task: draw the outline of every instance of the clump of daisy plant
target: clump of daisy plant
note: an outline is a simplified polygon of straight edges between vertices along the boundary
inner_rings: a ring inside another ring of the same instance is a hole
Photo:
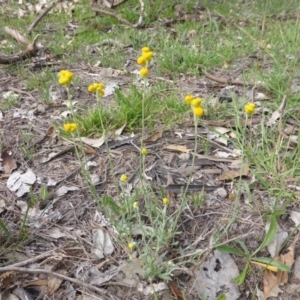
[[[61,70],[59,73],[59,77],[58,82],[60,85],[65,86],[67,92],[68,100],[68,104],[67,106],[71,109],[71,113],[72,113],[74,117],[74,114],[72,104],[72,102],[69,90],[69,86],[71,83],[74,76],[74,75],[71,71],[67,70]]]
[[[185,96],[184,101],[191,106],[193,112],[194,118],[195,137],[194,144],[195,142],[195,146],[192,161],[192,168],[188,182],[186,189],[187,192],[187,190],[192,178],[192,176],[197,150],[198,124],[198,118],[203,116],[204,114],[204,109],[201,105],[202,103],[202,99],[198,97],[195,97],[191,94],[189,94]]]
[[[142,79],[143,79],[144,83],[144,88],[142,92],[142,128],[141,149],[141,159],[142,171],[144,174],[144,163],[145,157],[148,153],[148,150],[145,148],[143,146],[145,123],[145,97],[146,91],[145,91],[147,84],[147,79],[149,75],[149,68],[148,68],[150,63],[153,58],[153,53],[149,47],[146,46],[141,49],[141,54],[137,59],[137,64],[141,66],[141,69],[139,70],[139,74]]]
[[[105,86],[103,83],[95,82],[97,83],[93,83],[88,86],[88,92],[93,93],[97,94],[96,95],[97,104],[98,108],[99,118],[100,120],[103,133],[104,133],[105,129],[104,128],[104,124],[102,118],[102,116],[100,110],[100,102],[103,96],[104,98],[105,94],[105,90],[104,92]]]

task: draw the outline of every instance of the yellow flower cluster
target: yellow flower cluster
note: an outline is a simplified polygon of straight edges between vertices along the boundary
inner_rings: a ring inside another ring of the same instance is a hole
[[[190,104],[193,110],[194,115],[198,117],[202,117],[204,114],[204,110],[202,106],[201,107],[202,99],[200,98],[196,98],[192,95],[187,95],[184,99],[187,104]]]
[[[70,132],[74,132],[77,128],[77,124],[75,123],[66,123],[68,124],[64,124],[64,130]]]
[[[67,70],[61,70],[59,73],[59,79],[58,81],[60,85],[68,85],[70,84],[72,80],[74,75],[71,71]]]
[[[254,104],[256,103],[250,102],[246,104],[244,108],[245,111],[247,115],[250,115],[254,114],[256,105]]]
[[[89,84],[88,90],[89,92],[94,93],[94,92],[98,93],[102,98],[105,94],[104,90],[105,86],[103,83],[94,83],[90,85]]]
[[[137,59],[137,63],[142,66],[144,67],[140,69],[139,73],[142,78],[144,78],[148,77],[149,71],[148,66],[153,57],[153,53],[150,49],[149,47],[143,47],[141,50],[141,57],[140,55]]]

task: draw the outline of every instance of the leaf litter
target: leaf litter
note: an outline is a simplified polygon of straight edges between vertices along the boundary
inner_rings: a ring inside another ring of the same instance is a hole
[[[72,151],[66,151],[65,145],[53,140],[44,140],[35,150],[35,156],[30,169],[22,168],[12,173],[8,179],[4,176],[17,169],[18,165],[9,159],[8,167],[1,169],[1,194],[7,209],[3,206],[2,217],[9,228],[15,228],[14,219],[20,218],[20,214],[29,213],[28,228],[33,241],[28,247],[24,247],[25,256],[19,262],[33,259],[48,248],[63,252],[66,257],[52,254],[39,260],[39,264],[56,272],[71,277],[75,276],[84,282],[109,287],[114,295],[119,295],[112,282],[121,289],[121,300],[134,285],[144,296],[153,293],[153,289],[143,278],[144,270],[139,259],[124,260],[117,254],[124,253],[119,246],[114,246],[113,238],[117,233],[99,209],[86,189],[82,174],[73,171],[79,167],[78,162]],[[233,190],[233,179],[243,175],[245,184],[249,182],[249,167],[232,166],[243,153],[238,153],[235,160],[224,154],[234,152],[229,138],[235,138],[231,131],[232,126],[224,122],[221,135],[226,135],[226,140],[206,135],[207,140],[213,139],[215,143],[211,143],[217,151],[209,151],[206,155],[199,148],[190,190],[207,191],[206,200],[201,207],[188,206],[184,216],[185,220],[180,228],[182,235],[177,241],[187,255],[190,250],[187,245],[192,244],[201,237],[201,248],[210,243],[210,238],[216,227],[223,228],[228,224],[228,218],[234,217],[229,197]],[[153,184],[168,188],[173,198],[178,200],[187,182],[186,177],[191,171],[191,156],[181,158],[180,154],[192,154],[194,146],[188,136],[194,132],[187,127],[175,126],[172,131],[154,133],[145,140],[158,156],[160,162],[154,161],[149,164],[145,175],[153,180]],[[211,300],[224,295],[228,299],[238,299],[241,292],[232,280],[239,272],[239,263],[231,256],[213,251],[192,275],[181,267],[174,277],[183,289],[185,296],[190,290],[196,299],[205,295]],[[110,138],[108,145],[112,152],[114,169],[133,175],[132,180],[137,183],[136,173],[138,157],[136,148],[132,147],[132,143],[139,145],[138,136],[125,136],[118,139]],[[258,215],[254,221],[249,219],[249,213],[245,193],[239,195],[241,203],[240,212],[241,218],[228,230],[229,238],[237,238],[241,232],[246,233],[256,230],[257,234],[246,237],[244,241],[250,244],[262,239],[263,219]],[[103,179],[96,191],[101,194],[108,190],[115,197],[112,173],[104,176],[108,162],[101,138],[93,139],[89,138],[87,145],[98,148],[95,168],[91,169],[98,178]],[[30,189],[37,195],[41,184],[37,178],[52,178],[54,184],[48,186],[53,195],[48,201],[46,210],[31,206],[23,200],[28,200]],[[24,108],[13,113],[19,125],[27,125],[28,119],[37,126],[42,126],[45,133],[51,123],[44,118],[35,114],[35,110]],[[265,271],[264,287],[266,300],[271,294],[278,294],[280,285],[288,280],[285,273],[273,275],[270,271]],[[47,291],[58,299],[62,298],[63,289],[62,280],[52,276],[45,277],[41,275],[42,281],[33,283],[34,289],[39,290],[39,284],[47,286]],[[16,145],[17,128],[11,128],[7,125],[9,116],[5,113],[1,121],[7,134],[3,141],[7,145]],[[277,253],[282,246],[287,232],[278,230],[275,240],[267,247],[271,254]],[[288,248],[288,253],[279,255],[279,260],[289,265],[293,265],[294,259],[295,243]],[[109,94],[113,95],[115,89],[123,81],[121,75],[115,83],[108,84]],[[152,285],[157,292],[167,290],[167,285],[162,281]],[[298,226],[300,221],[296,211],[290,211],[290,217]],[[284,115],[280,112],[268,121],[273,125]],[[23,289],[19,289],[19,299],[32,297]],[[99,71],[114,77],[114,69],[102,70],[94,66]],[[45,4],[41,3],[40,7],[29,6],[31,11],[41,11]],[[58,152],[48,152],[52,142],[57,145]],[[258,203],[263,195],[254,191],[253,197]],[[25,279],[19,272],[15,272],[14,277],[21,282]],[[182,90],[187,91],[194,88],[185,81]],[[15,162],[25,160],[21,153],[17,153]],[[75,294],[75,285],[69,284],[69,292]],[[76,241],[76,245],[67,243],[69,239]],[[144,231],[135,229],[134,234],[140,234]],[[123,126],[115,134],[123,134]],[[21,212],[13,211],[14,204]],[[31,223],[35,218],[40,219],[38,223]],[[10,261],[6,253],[2,259]],[[178,292],[176,298],[180,299],[182,293]],[[228,153],[220,145],[228,147]],[[57,187],[57,182],[63,182],[61,186]],[[194,78],[188,78],[191,84]],[[8,287],[14,287],[12,281]],[[264,196],[265,201],[269,201],[268,197]],[[299,272],[294,276],[299,279]],[[97,259],[91,258],[92,253]],[[190,285],[191,277],[194,284]],[[60,95],[57,99],[64,99]],[[257,276],[254,280],[256,286]],[[73,66],[80,69],[79,65]],[[223,182],[218,182],[221,177]],[[185,279],[186,274],[190,275]]]

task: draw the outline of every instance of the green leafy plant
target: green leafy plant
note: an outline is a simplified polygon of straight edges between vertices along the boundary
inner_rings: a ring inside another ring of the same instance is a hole
[[[272,258],[261,257],[257,257],[256,254],[264,248],[268,246],[274,239],[277,229],[276,215],[272,215],[270,218],[270,226],[268,231],[264,239],[258,248],[251,254],[248,249],[244,243],[240,240],[235,240],[236,247],[233,247],[225,244],[220,246],[216,247],[216,249],[223,253],[233,254],[246,258],[246,263],[241,273],[236,277],[234,281],[239,285],[243,284],[245,280],[247,272],[251,263],[258,263],[271,271],[275,271],[280,270],[285,272],[289,272],[290,268],[282,263],[277,261]],[[237,248],[239,245],[242,251]]]

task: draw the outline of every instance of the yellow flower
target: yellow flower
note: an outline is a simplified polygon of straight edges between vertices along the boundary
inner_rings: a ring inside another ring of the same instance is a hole
[[[141,152],[143,155],[147,155],[148,154],[148,150],[146,148],[142,148],[141,151]]]
[[[163,198],[163,204],[168,205],[170,202],[169,198],[165,198],[167,197]]]
[[[140,65],[145,65],[146,64],[146,60],[144,56],[140,56],[139,58],[138,56],[137,63]]]
[[[102,97],[106,94],[105,93],[103,89],[98,89],[96,92]]]
[[[94,85],[92,84],[88,86],[88,91],[92,93],[95,91]]]
[[[144,78],[148,77],[149,71],[147,68],[142,68],[142,70],[141,68],[139,72],[141,77]]]
[[[191,105],[191,106],[196,107],[200,106],[202,102],[202,99],[200,98],[194,98],[193,100],[192,98]]]
[[[204,114],[204,109],[200,106],[196,107],[194,107],[193,110],[194,115],[198,117],[202,117]]]
[[[133,208],[138,208],[138,202],[134,202],[133,204]]]
[[[73,76],[74,76],[72,72],[67,70],[61,70],[59,73],[59,79],[58,81],[60,85],[66,85],[70,84],[71,80],[72,82]]]
[[[122,182],[126,183],[128,180],[128,176],[126,174],[122,174],[120,180]]]
[[[251,115],[255,112],[255,103],[251,102],[250,102],[246,104],[244,108],[244,109],[246,113],[246,114]]]
[[[194,98],[194,96],[189,94],[190,95],[185,96],[184,100],[185,100],[186,103],[191,104],[191,103]]]
[[[98,93],[102,96],[104,96],[104,92],[103,90],[105,87],[106,86],[102,83],[94,83],[90,85],[89,84],[88,91],[92,93],[96,92]]]
[[[130,242],[128,245],[128,248],[131,252],[135,247],[135,243],[134,242]]]
[[[72,132],[76,130],[77,128],[77,124],[75,123],[66,123],[68,124],[64,124],[64,130],[67,131]]]
[[[153,52],[149,51],[150,52],[143,53],[142,57],[143,57],[146,62],[150,62],[152,60],[153,56]]]
[[[151,51],[149,47],[143,47],[141,50],[141,52],[144,53],[142,54],[147,53]]]

